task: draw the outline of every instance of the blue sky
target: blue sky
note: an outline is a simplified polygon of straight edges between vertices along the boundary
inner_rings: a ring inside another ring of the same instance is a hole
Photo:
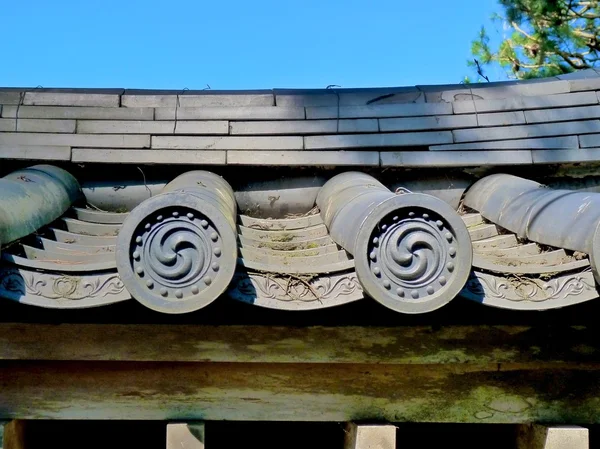
[[[348,87],[360,87],[458,83],[469,70],[466,66],[471,41],[493,12],[498,10],[495,0],[432,0],[419,2],[404,0],[220,0],[122,1],[66,0],[1,0],[0,15],[4,39],[0,62],[0,86],[87,87],[202,89],[208,84],[212,89],[319,88],[332,84]]]

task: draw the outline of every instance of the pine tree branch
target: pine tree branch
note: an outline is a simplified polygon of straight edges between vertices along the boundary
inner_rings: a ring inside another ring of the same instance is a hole
[[[522,29],[520,27],[515,21],[511,22],[511,26],[517,31],[529,39],[537,43],[539,43],[539,42],[536,38],[532,36]]]
[[[580,36],[588,39],[593,40],[598,38],[598,34],[595,34],[589,33],[579,29],[573,29],[573,33],[578,36]]]
[[[579,64],[578,64],[573,60],[577,58],[577,57],[566,52],[559,50],[558,50],[554,53],[559,56],[568,64],[573,68],[577,70],[588,69],[586,68],[591,68],[591,66],[583,61]]]
[[[546,54],[555,54],[559,56],[568,64],[573,68],[577,70],[591,68],[591,66],[585,62],[585,57],[581,53],[569,52],[562,51],[557,49],[557,52],[549,52]],[[534,37],[521,28],[515,21],[511,22],[511,26],[518,32],[534,42],[539,43],[539,40]],[[527,68],[527,66],[519,62],[519,66]],[[515,62],[509,60],[510,63]],[[575,61],[577,59],[580,61]]]
[[[488,51],[490,57],[482,59],[484,65],[495,63],[512,74],[507,76],[518,78],[548,76],[554,74],[597,67],[600,59],[600,0],[499,0],[504,9],[504,23],[509,23],[514,33],[514,36],[504,36],[498,47]],[[479,56],[482,49],[474,43],[473,54]]]

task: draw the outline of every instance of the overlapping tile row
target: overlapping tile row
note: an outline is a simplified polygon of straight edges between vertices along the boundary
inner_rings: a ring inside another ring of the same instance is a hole
[[[139,163],[222,165],[284,165],[399,166],[419,167],[438,166],[465,166],[600,161],[600,72],[590,70],[555,78],[523,82],[494,83],[471,85],[423,86],[397,88],[236,91],[158,91],[111,89],[0,89],[0,159],[68,160],[79,163]]]

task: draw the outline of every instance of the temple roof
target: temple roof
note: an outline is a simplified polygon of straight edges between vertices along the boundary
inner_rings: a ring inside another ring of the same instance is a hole
[[[424,167],[535,164],[592,161],[600,161],[600,71],[588,70],[547,79],[493,83],[354,89],[278,89],[245,91],[7,88],[0,89],[0,159],[57,160],[85,163],[146,163],[224,165],[320,165],[406,167]]]

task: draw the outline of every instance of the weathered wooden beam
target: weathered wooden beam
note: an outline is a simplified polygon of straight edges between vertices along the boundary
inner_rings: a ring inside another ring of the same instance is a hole
[[[576,426],[547,426],[536,424],[528,425],[519,426],[517,441],[517,449],[589,449],[589,430],[585,428]]]
[[[437,364],[492,363],[600,363],[600,342],[597,329],[593,327],[564,325],[544,326],[492,326],[486,325],[433,327],[429,326],[367,327],[353,326],[323,327],[167,325],[126,324],[122,325],[82,324],[43,325],[38,324],[0,323],[0,360],[98,361],[224,362],[255,363],[334,363]]]
[[[204,423],[200,422],[200,423],[189,424],[183,423],[173,423],[167,424],[167,434],[166,449],[205,449],[205,428]]]
[[[600,423],[600,403],[596,387],[600,381],[600,352],[596,329],[579,326],[475,326],[370,328],[366,327],[324,327],[121,325],[50,325],[0,324],[0,419],[109,419],[349,421],[364,420],[439,422],[523,423],[535,422]]]
[[[25,440],[25,431],[26,425],[25,421],[19,420],[13,420],[3,425],[0,422],[0,449],[23,449],[26,447]]]
[[[137,419],[182,420],[351,421],[372,420],[394,422],[410,421],[416,422],[511,423],[552,422],[585,424],[600,423],[600,400],[597,389],[600,379],[600,364],[523,364],[451,365],[317,364],[103,362],[1,362],[0,367],[0,419]]]
[[[345,430],[345,436],[344,449],[396,449],[396,427],[392,425],[359,425],[355,423],[347,423]]]

